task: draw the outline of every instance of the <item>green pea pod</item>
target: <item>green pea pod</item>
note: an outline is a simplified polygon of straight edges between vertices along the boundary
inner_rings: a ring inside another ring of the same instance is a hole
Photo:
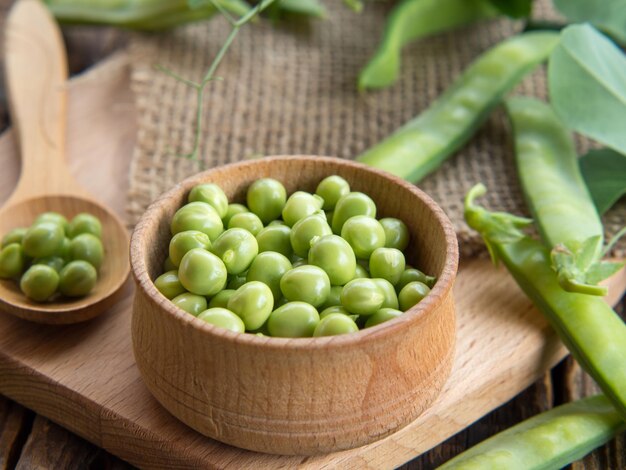
[[[619,415],[603,395],[596,395],[560,406],[535,416],[489,438],[455,457],[441,466],[439,470],[452,469],[460,470],[467,469],[483,469],[532,470],[561,468],[582,457],[607,442],[626,427]]]
[[[466,143],[505,94],[539,63],[546,59],[559,40],[558,32],[532,32],[518,35],[498,44],[475,60],[444,94],[439,97],[427,110],[406,124],[389,137],[360,155],[356,160],[392,173],[415,183],[434,170],[448,157]]]
[[[188,0],[141,0],[137,1],[125,0],[45,0],[45,3],[59,21],[63,23],[82,24],[95,24],[108,25],[140,30],[160,30],[180,25],[188,22],[206,19],[214,15],[219,10],[210,2],[195,2],[192,6]],[[250,6],[243,0],[219,0],[221,5],[225,10],[237,15],[242,15],[250,11]]]
[[[602,279],[599,273],[607,277],[623,267],[622,263],[602,263],[603,226],[580,170],[572,136],[548,104],[532,98],[513,98],[506,101],[506,108],[514,131],[516,162],[519,177],[525,197],[544,243],[552,250],[551,257],[561,285],[567,291],[598,295],[606,295],[606,288],[595,284]]]
[[[281,0],[273,5],[278,11],[319,18],[323,18],[327,15],[326,7],[317,0]]]
[[[412,41],[461,26],[478,20],[495,16],[499,12],[486,0],[404,0],[396,5],[391,12],[386,22],[382,41],[374,55],[360,73],[358,80],[358,88],[362,90],[368,88],[381,88],[392,85],[397,78],[400,69],[401,51],[404,46]]]
[[[530,220],[517,217],[507,213],[492,213],[474,204],[474,199],[486,192],[484,185],[477,185],[466,195],[465,208],[465,218],[469,226],[481,234],[494,260],[502,261],[522,289],[545,316],[575,359],[593,378],[624,420],[626,420],[626,325],[601,297],[564,291],[559,284],[556,273],[552,269],[548,250],[539,242],[523,234],[519,228],[531,224]]]

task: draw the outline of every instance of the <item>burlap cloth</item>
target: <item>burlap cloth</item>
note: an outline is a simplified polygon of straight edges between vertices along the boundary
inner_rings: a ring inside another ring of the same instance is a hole
[[[377,92],[359,93],[356,89],[356,76],[378,45],[390,2],[368,2],[362,14],[352,13],[337,0],[325,2],[329,12],[328,19],[277,25],[264,21],[243,27],[218,71],[225,81],[212,83],[205,96],[201,162],[188,161],[175,155],[190,151],[193,143],[196,97],[193,90],[154,69],[154,64],[161,64],[188,78],[200,80],[231,28],[222,18],[177,29],[168,34],[135,36],[131,42],[132,78],[139,118],[138,142],[131,164],[129,214],[135,222],[150,203],[163,192],[186,177],[205,168],[261,155],[306,154],[353,158],[391,133],[402,124],[425,109],[479,53],[521,29],[522,23],[505,19],[489,21],[420,41],[404,49],[401,76],[393,87]],[[518,214],[527,214],[515,173],[510,132],[503,109],[497,109],[473,140],[419,185],[443,207],[457,228],[462,256],[475,255],[484,250],[483,242],[463,221],[463,198],[468,189],[479,181],[485,183],[490,191],[483,202],[489,207]],[[517,87],[514,93],[546,98],[545,70],[539,70]],[[626,219],[626,205],[623,201],[604,218],[608,235],[616,232]],[[536,14],[543,18],[554,18],[549,1],[536,2]],[[591,142],[579,138],[578,145],[581,154],[590,147]],[[626,245],[623,241],[616,250],[625,254]]]

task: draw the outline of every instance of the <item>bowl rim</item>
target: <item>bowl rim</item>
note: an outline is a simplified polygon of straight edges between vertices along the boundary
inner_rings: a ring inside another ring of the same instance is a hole
[[[283,350],[286,346],[291,349],[308,350],[332,347],[337,348],[351,347],[355,344],[364,344],[397,331],[427,315],[450,293],[457,273],[459,257],[458,245],[456,233],[451,222],[443,210],[430,196],[413,184],[390,173],[355,161],[334,157],[307,155],[276,155],[253,160],[248,160],[217,166],[195,174],[181,181],[154,200],[142,215],[133,230],[130,243],[130,265],[137,289],[140,289],[166,312],[184,325],[202,331],[210,336],[225,339],[238,344]],[[164,202],[178,195],[194,182],[206,181],[208,174],[246,167],[274,161],[294,161],[303,158],[316,158],[321,162],[342,165],[381,176],[393,183],[401,186],[415,195],[427,206],[443,229],[446,248],[446,255],[442,271],[430,293],[419,303],[396,318],[372,327],[348,334],[332,336],[305,338],[288,338],[263,336],[247,333],[238,333],[206,323],[176,306],[158,291],[149,276],[145,260],[145,247],[142,243],[143,236],[156,222],[155,214]]]

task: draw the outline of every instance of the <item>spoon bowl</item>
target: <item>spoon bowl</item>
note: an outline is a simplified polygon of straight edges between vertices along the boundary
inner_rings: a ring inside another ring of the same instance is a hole
[[[56,324],[74,323],[91,319],[112,305],[122,292],[121,288],[128,276],[129,264],[126,256],[114,255],[126,252],[128,238],[126,230],[119,218],[97,202],[70,195],[53,195],[30,198],[0,209],[0,233],[4,234],[15,228],[30,226],[38,214],[50,211],[61,213],[69,219],[81,212],[87,212],[99,218],[102,224],[102,239],[105,255],[98,273],[98,281],[93,291],[87,297],[75,298],[61,297],[49,303],[41,303],[30,300],[21,292],[17,283],[12,280],[0,280],[0,310],[10,313],[24,319],[41,323]]]
[[[31,321],[52,324],[67,324],[88,320],[103,312],[116,301],[129,274],[128,246],[129,238],[127,229],[118,216],[94,199],[77,183],[68,170],[65,159],[67,60],[60,30],[49,12],[39,0],[18,0],[11,9],[5,25],[5,69],[11,115],[20,145],[21,167],[20,179],[15,190],[0,212],[0,237],[16,227],[29,227],[40,213],[51,211],[57,212],[69,219],[82,212],[88,212],[101,220],[104,257],[95,288],[89,295],[77,299],[59,298],[51,302],[38,303],[27,299],[13,280],[0,280],[0,310]]]

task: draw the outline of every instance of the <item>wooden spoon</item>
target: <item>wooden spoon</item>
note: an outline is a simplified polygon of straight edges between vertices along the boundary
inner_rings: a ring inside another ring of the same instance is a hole
[[[86,297],[73,299],[63,298],[47,303],[38,303],[25,298],[15,281],[5,280],[0,281],[0,310],[31,321],[53,324],[68,324],[87,320],[101,313],[114,303],[129,274],[128,248],[129,242],[128,233],[122,221],[112,212],[92,198],[71,176],[65,161],[67,59],[60,30],[49,12],[39,0],[19,0],[12,8],[5,24],[5,70],[11,116],[18,135],[21,153],[21,175],[17,187],[0,212],[0,236],[17,227],[29,226],[41,212],[56,211],[70,219],[78,213],[87,212],[97,216],[103,224],[102,238],[105,254],[95,289]]]

